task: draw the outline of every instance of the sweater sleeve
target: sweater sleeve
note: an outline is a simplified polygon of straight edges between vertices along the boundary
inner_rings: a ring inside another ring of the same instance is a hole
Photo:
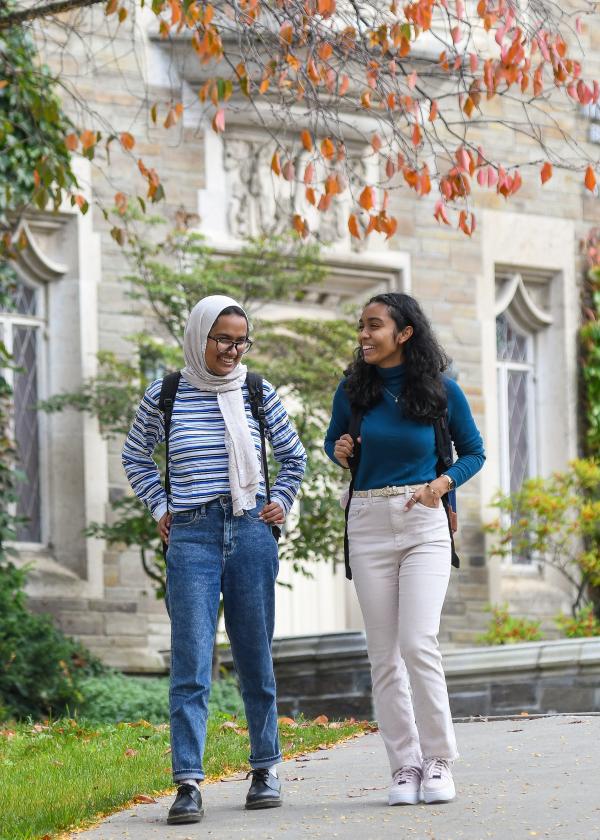
[[[475,475],[483,467],[485,456],[482,438],[475,424],[466,396],[455,381],[447,379],[446,384],[448,395],[448,407],[449,429],[458,458],[446,472],[454,481],[457,487],[463,484]]]
[[[350,425],[351,413],[349,401],[344,386],[345,378],[339,384],[334,395],[332,409],[332,413],[324,444],[325,451],[328,457],[337,465],[341,466],[334,455],[334,451],[335,443],[343,434],[347,433]]]
[[[287,514],[290,510],[301,483],[305,471],[307,459],[305,450],[297,434],[290,421],[286,411],[273,386],[263,379],[263,394],[266,422],[274,456],[280,467],[275,481],[271,490],[271,500],[279,503]]]
[[[168,503],[166,493],[162,485],[159,469],[152,456],[157,445],[164,440],[164,418],[158,407],[158,402],[162,380],[156,380],[147,389],[137,411],[122,451],[122,463],[129,482],[136,495],[148,508],[157,522],[168,510]]]

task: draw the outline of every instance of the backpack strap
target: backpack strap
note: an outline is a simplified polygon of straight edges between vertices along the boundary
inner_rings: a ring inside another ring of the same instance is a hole
[[[436,465],[436,475],[439,476],[445,473],[453,463],[452,441],[449,429],[447,410],[441,417],[434,419],[434,429],[436,448],[438,459]],[[457,523],[456,504],[456,494],[454,490],[442,495],[442,503],[445,509],[448,521],[451,543],[451,561],[453,566],[459,569],[460,561],[455,549],[454,538]]]
[[[261,456],[263,475],[265,486],[267,503],[271,502],[268,462],[266,447],[266,430],[267,426],[264,405],[263,378],[260,374],[254,372],[248,371],[246,375],[246,383],[248,390],[250,406],[252,415],[258,423],[261,443]],[[281,535],[281,527],[274,525],[270,527],[277,542]]]
[[[158,406],[160,411],[163,413],[164,423],[166,457],[164,487],[168,498],[170,494],[169,457],[169,444],[170,428],[174,403],[181,378],[181,370],[166,374],[162,381],[161,389]],[[166,559],[167,544],[163,542],[162,546],[163,550],[163,555]]]
[[[357,438],[360,436],[360,428],[365,412],[365,408],[351,404],[351,414],[348,432],[351,436],[354,442],[353,456],[349,461],[349,466],[351,474],[351,479],[348,491],[348,498],[345,510],[344,547],[344,556],[346,579],[352,580],[352,573],[350,565],[349,556],[348,525],[348,516],[354,488],[355,479],[360,461],[361,453],[361,445]]]

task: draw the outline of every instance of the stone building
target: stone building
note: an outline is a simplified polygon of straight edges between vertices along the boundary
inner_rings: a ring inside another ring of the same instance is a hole
[[[579,316],[580,239],[600,219],[597,198],[584,191],[581,173],[558,173],[542,189],[536,172],[524,173],[525,186],[508,202],[491,191],[474,196],[479,229],[471,238],[437,224],[432,215],[434,198],[419,199],[401,189],[390,199],[400,220],[397,234],[386,244],[375,233],[366,244],[350,241],[344,203],[321,223],[329,276],[323,289],[310,294],[300,310],[307,316],[326,319],[339,313],[343,302],[359,303],[380,289],[410,291],[422,302],[450,356],[485,440],[488,459],[484,471],[459,492],[461,570],[453,574],[443,622],[442,639],[452,645],[469,643],[485,622],[484,605],[507,600],[517,613],[549,617],[570,602],[559,581],[535,562],[489,560],[482,523],[492,515],[488,504],[498,489],[515,489],[525,477],[561,469],[577,454],[577,331]],[[93,209],[84,217],[69,208],[56,215],[34,213],[22,224],[27,246],[19,256],[20,294],[16,313],[0,313],[0,329],[25,371],[15,377],[16,431],[28,480],[18,508],[30,517],[18,536],[22,560],[34,564],[29,587],[33,604],[54,614],[65,631],[76,635],[110,663],[132,671],[161,670],[170,635],[163,603],[156,600],[134,552],[116,552],[84,534],[86,524],[109,516],[109,500],[126,486],[120,462],[120,440],[103,440],[95,420],[73,411],[49,416],[31,410],[39,399],[74,387],[96,372],[98,350],[125,356],[130,352],[127,336],[152,322],[125,294],[125,261],[94,201],[110,207],[116,190],[138,192],[141,186],[131,157],[115,148],[109,168],[77,164]],[[224,136],[199,123],[193,106],[170,132],[148,124],[146,104],[163,99],[170,84],[180,88],[183,103],[196,102],[201,68],[183,59],[184,49],[170,57],[144,14],[108,37],[111,25],[98,10],[88,10],[77,17],[86,37],[76,42],[57,30],[43,42],[49,64],[62,63],[64,76],[97,117],[137,137],[136,154],[160,172],[167,196],[162,212],[171,217],[179,207],[198,214],[207,243],[226,252],[238,248],[243,237],[274,221],[276,208],[269,168],[270,140],[241,115],[230,119]],[[292,590],[280,588],[276,636],[355,631],[362,626],[352,588],[330,564],[318,564],[313,580],[297,577]],[[494,156],[509,162],[515,156],[515,134],[492,129],[481,140]],[[600,114],[580,112],[570,117],[572,129],[582,143],[593,142]],[[598,75],[600,23],[584,35],[590,76]],[[262,314],[288,314],[289,305]],[[281,578],[292,580],[291,570],[282,568]]]

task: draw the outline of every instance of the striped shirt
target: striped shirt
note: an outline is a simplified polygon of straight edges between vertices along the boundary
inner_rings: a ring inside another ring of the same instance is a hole
[[[169,470],[171,493],[168,500],[161,482],[159,470],[152,456],[156,446],[164,440],[164,417],[158,406],[162,380],[156,380],[146,390],[126,439],[122,453],[122,462],[128,479],[136,495],[148,508],[157,522],[167,511],[178,512],[190,509],[230,492],[228,473],[228,457],[225,446],[225,423],[214,392],[202,392],[181,378],[173,408],[169,440]],[[271,492],[272,501],[278,502],[287,514],[300,486],[306,464],[306,453],[273,386],[263,379],[263,391],[266,420],[266,436],[270,440],[275,458],[281,466]],[[247,386],[242,386],[247,419],[260,465],[261,451],[259,427],[251,412]],[[260,491],[265,496],[264,482],[261,478]]]

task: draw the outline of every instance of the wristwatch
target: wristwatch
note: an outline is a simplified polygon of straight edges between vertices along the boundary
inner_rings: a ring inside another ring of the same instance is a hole
[[[447,492],[449,492],[455,488],[455,483],[452,477],[446,474],[443,474],[443,477],[447,480],[448,484]]]

